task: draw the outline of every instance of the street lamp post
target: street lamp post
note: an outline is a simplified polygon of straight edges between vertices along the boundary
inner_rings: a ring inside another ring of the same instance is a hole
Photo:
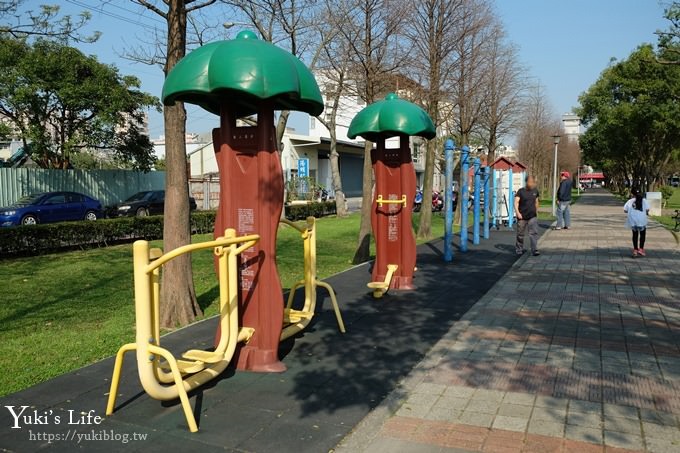
[[[557,160],[558,146],[560,141],[561,135],[553,135],[554,151],[554,164],[553,181],[552,204],[552,216],[555,217],[556,215],[556,208],[557,186]]]

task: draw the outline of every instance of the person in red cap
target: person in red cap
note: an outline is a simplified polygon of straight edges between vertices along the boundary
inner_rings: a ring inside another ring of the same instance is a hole
[[[562,171],[560,176],[561,180],[557,194],[557,221],[556,230],[569,229],[571,225],[570,212],[570,206],[572,198],[571,194],[572,190],[571,174],[567,171]]]

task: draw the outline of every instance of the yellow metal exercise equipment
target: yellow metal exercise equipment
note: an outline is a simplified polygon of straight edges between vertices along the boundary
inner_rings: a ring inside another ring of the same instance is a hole
[[[259,239],[259,235],[237,236],[235,230],[227,229],[224,236],[211,241],[183,246],[165,254],[159,249],[150,249],[148,241],[136,241],[133,246],[136,329],[135,343],[124,344],[119,350],[116,356],[106,414],[111,415],[114,411],[123,358],[126,352],[135,350],[140,381],[147,394],[157,400],[171,400],[179,397],[190,431],[196,432],[198,427],[186,393],[216,377],[227,367],[234,354],[238,342],[247,342],[254,332],[252,328],[238,326],[238,278],[237,255],[256,244]],[[175,358],[171,352],[160,346],[160,309],[159,305],[160,283],[160,268],[169,261],[183,254],[212,248],[218,259],[218,269],[221,339],[214,351],[190,350],[184,353],[180,359]]]
[[[301,331],[309,324],[315,313],[317,286],[325,288],[329,293],[340,331],[345,334],[345,328],[334,291],[328,283],[318,280],[316,270],[316,218],[308,217],[305,225],[301,226],[285,219],[280,222],[299,231],[303,240],[304,256],[304,278],[293,285],[290,291],[284,314],[284,327],[281,334],[281,341]],[[296,310],[292,308],[293,301],[296,289],[304,284],[305,294],[305,300],[302,310]]]

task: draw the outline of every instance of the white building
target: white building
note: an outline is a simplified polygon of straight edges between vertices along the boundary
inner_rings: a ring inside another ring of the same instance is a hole
[[[202,139],[197,133],[187,133],[185,137],[185,142],[187,155],[189,155],[198,149],[208,144],[213,145],[207,140]],[[153,147],[155,156],[160,159],[165,158],[165,135],[161,135],[156,139],[151,140]]]
[[[566,113],[562,115],[563,129],[565,135],[569,141],[578,141],[579,137],[582,133],[581,128],[581,120],[579,116],[575,114],[571,113]]]

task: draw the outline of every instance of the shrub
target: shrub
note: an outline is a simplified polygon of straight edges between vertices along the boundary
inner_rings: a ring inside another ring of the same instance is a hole
[[[663,201],[663,204],[665,207],[668,201],[673,195],[674,191],[673,187],[667,185],[659,187],[659,191],[661,192]]]
[[[124,217],[109,219],[103,219],[92,222],[81,221],[34,225],[0,229],[0,257],[6,257],[14,255],[33,255],[65,249],[98,247],[141,239],[150,240],[162,238],[163,229],[163,216],[150,216],[148,217]],[[198,211],[191,214],[191,229],[193,234],[207,233],[212,232],[214,227],[215,211]]]
[[[336,206],[335,201],[326,201],[322,202],[309,202],[305,204],[285,205],[285,217],[290,220],[302,220],[311,216],[319,218],[324,216],[336,214]]]

